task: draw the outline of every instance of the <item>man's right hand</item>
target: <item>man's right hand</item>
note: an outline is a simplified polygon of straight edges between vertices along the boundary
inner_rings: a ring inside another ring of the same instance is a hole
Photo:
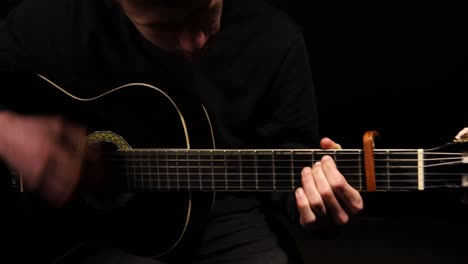
[[[3,110],[0,114],[0,157],[14,170],[22,177],[25,188],[32,191],[38,191],[43,197],[54,205],[59,207],[64,205],[72,196],[79,183],[85,151],[85,139],[86,133],[84,128],[77,124],[68,122],[58,116],[27,116]]]

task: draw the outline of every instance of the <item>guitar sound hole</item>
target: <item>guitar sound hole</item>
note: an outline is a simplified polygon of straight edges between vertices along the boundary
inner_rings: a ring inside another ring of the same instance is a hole
[[[92,145],[88,148],[83,177],[81,197],[85,203],[95,209],[104,210],[109,210],[124,207],[133,195],[132,193],[126,191],[125,172],[116,152],[116,147],[114,144],[106,142],[99,142]]]

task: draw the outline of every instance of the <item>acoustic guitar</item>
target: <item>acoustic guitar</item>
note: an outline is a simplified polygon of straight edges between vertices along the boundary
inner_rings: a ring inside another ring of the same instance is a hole
[[[300,184],[300,171],[326,154],[332,156],[349,183],[358,190],[364,192],[401,192],[446,189],[462,189],[468,186],[468,170],[467,133],[463,133],[445,145],[429,149],[374,149],[372,140],[376,132],[370,131],[364,135],[362,149],[323,150],[317,149],[217,149],[209,113],[203,105],[187,106],[157,87],[146,83],[129,83],[88,98],[78,97],[42,75],[36,75],[41,95],[48,94],[42,106],[54,106],[86,124],[90,132],[86,138],[90,149],[98,145],[103,146],[102,156],[112,168],[112,189],[109,196],[94,197],[84,196],[73,204],[73,208],[78,210],[86,226],[94,226],[86,234],[101,238],[135,254],[159,258],[176,252],[190,242],[190,237],[197,234],[209,217],[216,194],[222,192],[293,192]],[[23,192],[20,173],[11,178],[13,188]],[[60,102],[60,106],[48,102]]]

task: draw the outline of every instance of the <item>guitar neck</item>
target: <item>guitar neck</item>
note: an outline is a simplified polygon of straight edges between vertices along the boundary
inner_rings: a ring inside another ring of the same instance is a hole
[[[321,150],[317,149],[305,150],[215,150],[145,149],[143,150],[120,150],[114,157],[114,161],[119,163],[122,173],[126,176],[128,189],[132,191],[189,190],[208,191],[291,191],[301,185],[300,172],[304,166],[309,166],[320,159],[325,154],[332,156],[340,170],[347,180],[349,184],[359,191],[366,191],[366,179],[362,149],[334,150]],[[399,191],[422,190],[441,188],[463,187],[464,178],[461,167],[465,165],[464,158],[461,153],[437,152],[426,152],[422,149],[375,149],[374,154],[376,182],[376,191]]]

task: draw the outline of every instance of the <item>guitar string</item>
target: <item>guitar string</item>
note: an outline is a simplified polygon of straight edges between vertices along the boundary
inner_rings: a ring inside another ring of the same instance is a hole
[[[258,183],[256,182],[263,183],[261,182],[267,183],[271,183],[273,182],[270,180],[260,180],[260,178],[257,182],[257,180],[244,180],[241,182],[248,183]],[[391,184],[410,183],[416,183],[419,181],[415,180],[402,180],[398,181],[392,181],[390,182]],[[226,179],[208,179],[210,180],[202,181],[203,182],[207,182],[212,183],[210,182],[221,183],[226,183]],[[451,181],[449,181],[440,179],[441,180],[430,180],[424,182],[426,183],[438,183],[442,182],[446,183]],[[134,179],[133,183],[134,182],[155,182],[156,180],[155,179],[151,179],[143,180]],[[277,180],[277,182],[287,183],[286,184],[282,186],[290,186],[291,180],[285,181],[287,180],[281,181],[283,180]],[[183,179],[178,179],[179,181],[184,182],[189,182],[191,183],[198,182],[197,180],[193,180],[191,179],[183,181]],[[348,183],[358,183],[363,181],[365,180],[348,180]],[[169,182],[178,181],[175,179],[171,180],[161,180],[160,183],[165,183]],[[376,180],[377,183],[387,184],[389,182],[384,180]],[[228,179],[227,182],[230,183],[238,183],[241,181],[236,180],[232,180]],[[299,178],[294,181],[300,182]],[[455,182],[457,180],[451,180]],[[275,186],[279,186],[281,185],[277,185]],[[272,184],[270,185],[273,186]],[[196,186],[198,185],[193,185]]]
[[[129,186],[134,188],[128,188],[134,190],[165,190],[169,189],[180,190],[204,190],[202,189],[211,190],[226,190],[226,186],[191,186],[191,188],[186,187],[182,186],[170,185],[163,185],[161,186],[153,186],[150,188],[147,186]],[[242,188],[234,188],[239,186],[230,186],[226,191],[230,191],[237,190],[235,191],[250,190],[278,191],[288,191],[293,190],[299,186],[290,187],[290,186],[283,188],[280,186],[276,186],[276,190],[271,187],[258,186],[253,186]],[[377,186],[377,190],[381,191],[382,190],[396,190],[394,191],[403,190],[418,190],[418,186],[410,187],[402,187],[388,186],[390,187],[385,186],[381,187]],[[453,186],[440,185],[436,186],[425,186],[424,189],[432,189],[451,188],[455,188],[460,186]],[[351,186],[355,188],[364,190],[366,187]]]
[[[137,172],[126,174],[127,175],[149,175],[147,176],[154,175],[176,175],[187,177],[193,176],[196,177],[200,176],[199,172],[193,172],[195,173],[188,172],[184,173],[182,170],[178,172],[161,172],[160,174],[150,173]],[[418,174],[416,173],[407,173],[393,174],[389,175],[382,173],[377,173],[375,177],[399,176],[403,176],[410,179],[412,175],[415,179]],[[225,175],[228,175],[228,177],[235,177],[239,175],[239,173],[235,174],[231,173],[205,172],[200,175],[218,176],[223,180]],[[291,179],[291,173],[275,173],[275,177],[281,180],[287,181]],[[264,178],[271,178],[272,173],[243,172],[242,174],[245,175],[255,176],[256,175],[263,176],[267,176]],[[428,176],[454,176],[458,177],[461,175],[455,172],[451,173],[444,172],[443,174],[434,172]],[[361,174],[349,174],[344,171],[345,176],[361,176]],[[301,175],[298,172],[297,175]],[[255,178],[260,178],[259,176]]]
[[[141,162],[149,165],[144,165],[145,168],[155,168],[159,167],[168,168],[198,168],[198,165],[179,165],[182,163],[195,163],[199,160],[163,159],[160,159],[158,164],[154,161],[149,161],[146,159],[133,159],[121,160],[116,159],[107,161],[117,164],[124,162],[132,163]],[[462,158],[455,158],[450,162],[442,162],[420,166],[416,165],[378,165],[373,166],[378,169],[410,169],[427,168],[444,166],[451,165],[464,164]],[[243,161],[241,166],[231,165],[226,166],[224,165],[216,165],[216,163],[220,164],[224,163],[224,160],[200,160],[202,162],[206,162],[205,165],[200,167],[205,168],[210,168],[253,169],[257,168],[260,169],[271,169],[271,166],[253,165],[246,165],[247,161]],[[278,169],[291,169],[291,165],[285,166],[278,165],[279,162],[291,163],[291,160],[275,160],[275,167]],[[341,160],[336,164],[342,169],[354,169],[361,168],[364,166],[352,165],[343,165]],[[298,165],[296,163],[294,167],[304,167],[307,165]],[[179,164],[178,166],[170,165],[172,163],[176,164],[176,160]],[[297,162],[301,162],[305,164],[309,161],[294,161]],[[362,162],[362,160],[356,160],[353,162]],[[382,160],[387,162],[392,160]],[[237,161],[228,161],[234,163]],[[132,166],[135,167],[143,167],[141,166]],[[272,161],[264,161],[270,163]],[[165,166],[161,166],[163,162]]]
[[[338,152],[330,151],[332,152],[322,151],[313,153],[306,150],[292,151],[285,150],[277,151],[271,151],[267,150],[263,151],[253,151],[223,150],[215,150],[211,151],[207,150],[174,150],[142,149],[122,150],[118,149],[114,151],[104,151],[103,153],[119,155],[125,155],[130,152],[137,153],[153,154],[156,155],[163,153],[167,153],[170,155],[191,155],[195,156],[199,155],[210,156],[221,156],[225,155],[232,156],[238,156],[238,155],[266,157],[279,156],[299,156],[321,155],[343,156],[350,155],[361,155],[364,153],[360,151],[351,152],[351,151]],[[372,154],[377,155],[391,156],[398,155],[417,155],[420,153],[416,151],[408,152],[410,151],[402,151],[380,152],[376,151]],[[463,155],[463,152],[431,152],[429,153],[422,153],[426,156],[437,155],[439,156],[450,155],[458,156]]]
[[[249,186],[244,186],[240,189],[240,185],[234,186],[228,186],[228,188],[224,185],[205,185],[199,186],[193,185],[189,186],[173,185],[167,185],[163,184],[159,186],[152,186],[151,188],[147,185],[143,185],[137,183],[128,186],[128,189],[133,190],[167,190],[171,189],[176,190],[213,190],[236,191],[248,190],[278,191],[289,191],[301,186],[297,184],[293,186],[289,185],[285,186],[275,186],[275,188],[272,186],[257,186],[253,185]],[[383,186],[377,186],[377,191],[387,190],[400,191],[409,190],[419,190],[419,186],[391,186],[385,185]],[[462,188],[462,186],[454,185],[431,185],[423,187],[426,190],[431,189],[454,188]],[[365,190],[365,187],[360,185],[351,186],[359,190]]]
[[[460,181],[460,179],[425,179],[425,183],[441,182],[456,181]],[[407,183],[418,182],[418,179],[402,179],[400,180],[394,180],[390,181],[392,183]],[[253,179],[245,179],[241,182],[272,182],[271,179],[264,179],[258,178],[260,179],[251,178]],[[202,176],[202,181],[207,182],[226,182],[226,179],[212,179],[211,177],[207,176],[204,180]],[[193,179],[189,178],[187,179],[179,178],[178,181],[191,182],[198,182],[200,179]],[[289,183],[291,182],[291,179],[276,179],[276,182]],[[150,178],[141,180],[134,178],[134,180],[139,181],[148,181],[156,182],[157,179]],[[366,179],[361,180],[357,179],[347,179],[347,182],[364,182]],[[176,177],[168,180],[160,179],[160,182],[167,182],[176,181]],[[227,179],[228,182],[240,182],[240,179]],[[376,182],[385,183],[389,182],[386,180],[382,180],[376,179]],[[126,176],[133,176],[136,174],[130,174]],[[138,176],[142,176],[142,174],[137,174]],[[293,179],[299,181],[301,179]],[[249,176],[248,175],[243,176]]]
[[[311,154],[272,154],[274,155],[247,153],[230,153],[227,155],[223,153],[216,154],[212,153],[207,153],[207,154],[195,152],[190,153],[184,152],[181,153],[176,151],[172,152],[160,151],[133,151],[129,152],[125,151],[117,151],[113,152],[102,152],[103,156],[117,158],[128,157],[129,153],[131,153],[147,157],[152,157],[164,155],[182,157],[201,157],[196,159],[197,160],[206,157],[211,161],[211,157],[224,157],[217,160],[238,160],[240,155],[243,159],[250,157],[265,158],[265,161],[270,161],[274,156],[275,160],[284,161],[291,161],[291,159],[298,161],[304,161],[304,156],[307,157],[306,161],[310,161]],[[420,160],[417,158],[404,158],[400,156],[407,155],[415,156],[420,153],[406,153],[392,154],[374,153],[374,161],[413,161]],[[433,153],[429,154],[424,154],[424,161],[429,161],[448,160],[456,158],[462,160],[468,156],[468,154],[456,153]],[[360,159],[350,159],[341,157],[344,154],[340,154],[334,157],[340,157],[340,161],[355,161]],[[352,155],[356,156],[356,153],[349,153],[346,155]],[[285,159],[281,159],[281,157],[289,157]],[[399,155],[398,159],[393,156]],[[259,161],[263,161],[261,158]]]
[[[138,181],[137,176],[143,180],[141,181],[150,181],[154,182],[158,181],[163,182],[168,182],[177,180],[191,183],[200,181],[205,182],[240,182],[240,179],[233,175],[228,175],[228,179],[225,178],[226,174],[222,173],[213,173],[209,172],[205,174],[185,174],[179,172],[178,174],[174,173],[163,173],[163,176],[169,176],[169,178],[167,179],[162,179],[160,175],[156,175],[157,179],[149,177],[156,174],[142,173],[125,174],[130,178],[134,177],[134,179]],[[461,178],[459,174],[444,173],[443,175],[434,173],[432,176],[438,176],[437,178],[425,177],[424,182],[426,183],[445,182],[461,182]],[[417,176],[415,173],[412,177],[405,174],[405,178],[392,178],[391,180],[381,179],[380,177],[386,178],[389,175],[381,174],[376,174],[376,183],[392,183],[396,184],[403,183],[411,183],[418,182]],[[263,174],[267,177],[255,177],[256,173],[243,173],[244,178],[241,182],[272,182],[272,174]],[[291,179],[291,174],[284,174],[279,176],[275,175],[276,182],[289,184],[291,180],[296,181],[300,181],[299,175],[295,176]],[[346,174],[347,182],[363,182],[366,180],[361,177],[348,177]],[[171,176],[176,176],[176,175],[180,176],[177,179]],[[189,176],[193,175],[193,177]],[[451,176],[453,177],[446,177]]]
[[[108,156],[115,158],[109,161],[117,162],[121,161],[130,153],[142,156],[141,158],[126,159],[127,163],[136,162],[140,162],[140,166],[123,166],[127,168],[158,168],[158,170],[175,170],[174,174],[170,172],[162,173],[167,177],[167,181],[161,180],[158,174],[158,184],[171,182],[169,176],[173,175],[185,177],[193,175],[198,178],[187,180],[178,178],[171,181],[185,181],[192,185],[198,182],[211,182],[212,184],[220,182],[228,183],[239,182],[239,180],[232,180],[233,174],[231,173],[226,180],[226,172],[222,173],[214,172],[217,168],[222,170],[234,169],[242,171],[243,177],[269,175],[268,181],[257,177],[250,179],[243,179],[243,183],[257,182],[255,183],[271,182],[271,172],[264,173],[260,172],[250,173],[246,171],[250,169],[270,170],[271,166],[250,166],[244,164],[251,162],[248,158],[241,161],[237,159],[233,160],[221,159],[212,159],[218,153],[226,158],[226,153],[235,154],[236,159],[240,155],[243,157],[253,157],[257,159],[257,163],[268,162],[269,164],[272,160],[269,155],[255,153],[247,153],[240,151],[221,151],[215,152],[211,150],[206,152],[193,150],[174,151],[166,150],[162,151],[146,150],[134,151],[129,151],[109,152]],[[424,165],[425,168],[461,163],[463,160],[460,153],[445,152],[425,153],[426,157],[437,154],[438,158],[425,158],[425,162],[434,161],[437,163]],[[447,177],[453,176],[458,178],[450,180],[459,183],[460,174],[456,173],[449,173],[425,172],[425,184],[444,182],[444,185],[436,185],[426,186],[426,188],[442,187],[446,187],[449,180]],[[419,160],[412,158],[405,159],[401,158],[395,159],[388,158],[389,155],[393,155],[396,153],[376,153],[375,156],[384,155],[388,157],[383,159],[376,158],[375,161],[407,163]],[[289,152],[285,154],[274,153],[276,158],[286,155],[290,157],[286,159],[281,159],[275,158],[275,162],[278,164],[282,162],[310,162],[310,160],[296,159]],[[290,186],[291,180],[291,172],[285,173],[275,172],[275,179],[279,184],[286,183]],[[418,179],[398,179],[392,178],[392,181],[378,180],[377,178],[376,183],[392,184],[413,183],[417,183]],[[361,168],[361,166],[341,166],[341,163],[348,162],[362,162],[362,159],[345,159],[341,158],[342,154],[353,155],[357,153],[341,153],[339,162],[336,163],[343,169]],[[381,166],[377,165],[376,169],[411,169],[420,168],[417,166],[405,166],[401,165]],[[168,164],[178,162],[180,166],[142,166],[145,164],[155,164],[149,159],[154,156],[158,158],[159,163]],[[212,164],[227,161],[231,163],[235,162],[244,163],[243,167],[233,166],[214,166]],[[348,182],[353,183],[363,183],[362,174],[349,173],[343,172],[347,178],[351,176],[357,176],[361,179],[357,180],[348,179]],[[391,173],[391,177],[403,175],[407,177],[415,177],[419,173],[411,172],[402,172],[398,173]],[[143,179],[143,176],[155,175],[147,173],[133,173],[144,181],[153,182],[149,179]],[[201,163],[205,162],[206,166],[200,166],[180,165],[180,163],[190,163],[192,162]],[[177,157],[177,159],[160,159],[161,154],[169,157],[172,155]],[[290,170],[292,166],[280,166],[275,166],[277,170],[285,169]],[[200,170],[205,168],[208,169],[207,174],[203,178],[200,174]],[[397,153],[401,155],[416,155],[406,151]],[[388,173],[382,174],[377,173],[376,177],[389,177]],[[431,176],[443,177],[443,179],[427,179]],[[309,157],[310,153],[302,154],[293,153],[293,155],[300,156],[306,155]],[[198,159],[189,160],[190,155],[198,157]],[[175,187],[165,184],[166,189]],[[193,173],[189,170],[195,170],[199,173]],[[224,178],[221,179],[213,179],[220,176]],[[292,182],[297,182],[293,177]],[[204,156],[211,159],[203,159]],[[287,176],[283,180],[281,176]],[[441,158],[440,155],[447,156]],[[449,155],[454,157],[447,157]]]
[[[461,157],[461,154],[445,153],[430,153],[425,156],[434,155],[453,155],[453,157],[424,158],[425,163],[423,168],[436,167],[440,166],[453,165],[465,162],[466,157]],[[203,154],[196,152],[198,159],[190,160],[188,154],[184,155],[188,158],[185,158],[176,152],[175,156],[180,158],[170,159],[162,159],[165,163],[174,161],[181,162],[206,162],[206,164],[211,164],[221,162],[225,162],[227,158],[221,159],[214,159],[211,150],[209,155],[204,155],[211,158],[208,160],[202,158]],[[388,154],[377,154],[380,155],[386,155],[387,157],[383,159],[375,158],[374,162],[410,162],[419,161],[419,159],[411,158],[406,159],[400,158],[389,158],[388,159]],[[282,159],[275,158],[275,165],[282,162],[295,162],[293,163],[302,162],[306,163],[309,162],[317,162],[313,161],[300,159],[295,159],[292,155],[290,158]],[[263,160],[261,155],[243,155],[243,163],[253,162],[246,157],[254,157],[257,159],[257,163],[266,162],[270,163],[271,159],[270,158]],[[344,159],[340,157],[339,164],[340,168],[361,168],[361,166],[344,166],[343,163],[348,162],[362,162],[362,159]],[[405,166],[401,165],[389,165],[382,167],[377,164],[376,168],[396,169],[394,168],[404,169],[419,168],[419,166]],[[143,161],[152,163],[148,159],[152,156],[159,157],[160,152],[154,153],[147,151],[143,152],[139,152],[140,156],[146,156]],[[117,157],[117,159],[111,159],[111,161],[119,160],[122,156],[126,157],[127,155],[126,151],[122,152],[114,152],[110,154],[106,154],[110,157]],[[231,159],[227,162],[239,162],[239,153],[235,154],[236,159]],[[169,156],[174,155],[163,150],[164,155]],[[130,161],[141,161],[141,159],[126,159]],[[251,166],[245,165],[241,167],[246,169],[251,168]],[[253,167],[261,168],[263,167],[257,165]],[[433,161],[437,161],[435,163],[429,164],[428,163]],[[227,157],[223,151],[223,157]],[[406,156],[411,154],[405,152]],[[135,152],[133,151],[129,153],[135,154]],[[279,165],[275,167],[283,167]],[[291,168],[289,166],[284,168]],[[184,151],[183,153],[188,153]]]

